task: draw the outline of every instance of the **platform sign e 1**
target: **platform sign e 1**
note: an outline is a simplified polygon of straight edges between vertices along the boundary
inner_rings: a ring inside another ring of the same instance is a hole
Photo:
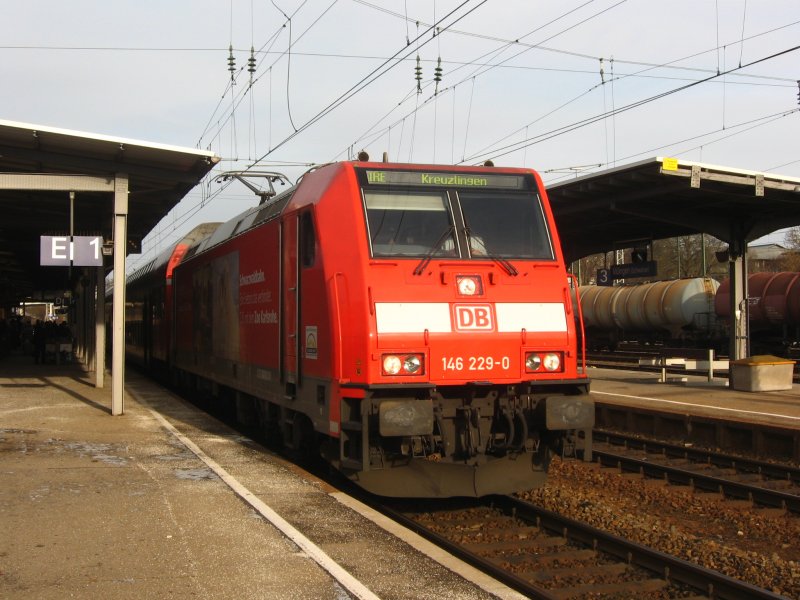
[[[103,256],[102,252],[103,240],[102,236],[52,236],[40,236],[40,265],[47,266],[103,266]]]

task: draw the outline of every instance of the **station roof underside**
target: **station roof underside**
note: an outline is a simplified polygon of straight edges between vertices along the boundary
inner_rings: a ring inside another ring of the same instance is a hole
[[[559,231],[563,251],[567,260],[572,261],[592,254],[630,247],[644,241],[701,233],[708,233],[729,244],[749,242],[779,229],[800,225],[800,179],[778,175],[658,157],[636,163],[577,178],[548,187],[547,191]]]
[[[113,180],[120,173],[128,176],[128,239],[141,239],[210,171],[219,159],[211,152],[0,120],[0,177],[13,181],[9,175],[29,174],[31,178],[48,175],[88,176]],[[70,200],[68,191],[27,190],[13,189],[13,184],[0,187],[0,303],[17,302],[34,292],[58,289],[66,285],[67,267],[40,267],[39,236],[44,235],[68,235],[70,226]],[[114,193],[76,191],[74,207],[74,235],[101,235],[110,240],[114,215]]]

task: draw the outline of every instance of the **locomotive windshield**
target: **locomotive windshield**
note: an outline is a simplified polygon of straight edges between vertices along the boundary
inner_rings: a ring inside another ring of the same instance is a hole
[[[459,175],[410,172],[367,171],[363,190],[365,211],[372,257],[453,257],[481,259],[518,259],[551,260],[555,257],[540,198],[521,175]]]
[[[365,202],[373,256],[378,257],[407,256],[422,256],[432,251],[441,256],[456,256],[456,248],[451,219],[444,192],[405,192],[365,191]]]
[[[465,191],[457,193],[467,236],[473,257],[485,255],[506,258],[534,259],[547,260],[554,259],[549,235],[539,199],[526,194],[511,194]]]

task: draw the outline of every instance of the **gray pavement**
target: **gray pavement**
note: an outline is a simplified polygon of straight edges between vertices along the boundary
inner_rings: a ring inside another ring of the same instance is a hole
[[[794,384],[791,390],[763,392],[738,391],[727,387],[727,377],[717,377],[710,384],[705,376],[670,374],[666,383],[659,383],[659,373],[629,370],[598,368],[589,368],[588,374],[592,381],[591,390],[596,402],[626,406],[645,406],[649,408],[682,414],[686,413],[794,429],[800,429],[800,385]]]
[[[508,599],[516,595],[490,582],[478,587],[421,553],[338,501],[325,485],[131,371],[126,386],[125,415],[110,416],[110,379],[105,390],[92,387],[92,376],[76,365],[34,365],[31,358],[13,355],[0,359],[0,598],[213,598],[344,599],[358,597],[248,504],[179,438],[186,435],[218,467],[294,526],[378,598],[489,599],[487,588]]]

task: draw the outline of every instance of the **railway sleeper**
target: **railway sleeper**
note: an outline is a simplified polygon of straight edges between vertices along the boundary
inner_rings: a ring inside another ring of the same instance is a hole
[[[525,554],[509,556],[505,556],[494,560],[499,564],[506,563],[513,565],[520,566],[531,563],[538,567],[555,563],[562,564],[575,561],[584,561],[596,558],[598,555],[598,551],[591,549],[567,549],[566,546],[564,550],[547,554]]]
[[[625,594],[625,597],[636,597],[636,593],[644,593],[655,592],[666,588],[670,585],[665,580],[655,579],[647,579],[638,581],[628,581],[609,583],[594,583],[577,585],[572,587],[553,589],[549,589],[548,592],[557,598],[565,600],[571,598],[575,598],[592,594]]]
[[[514,574],[536,583],[542,583],[558,579],[562,580],[575,577],[576,573],[575,565],[543,569],[518,572]],[[620,577],[629,571],[630,567],[624,563],[616,563],[612,564],[590,565],[581,565],[579,572],[580,578],[615,577]]]
[[[483,554],[508,551],[529,550],[542,550],[565,546],[569,542],[564,538],[549,536],[539,538],[508,540],[488,542],[474,542],[462,544],[464,548],[476,554]]]
[[[444,523],[430,522],[422,518],[419,522],[426,522],[428,526],[434,529],[444,529],[448,530],[455,529],[465,532],[480,531],[491,527],[507,525],[509,529],[503,529],[495,533],[499,535],[511,535],[535,533],[541,531],[540,527],[534,526],[516,527],[517,522],[513,517],[499,516],[491,516],[491,517],[455,519],[447,519]]]

